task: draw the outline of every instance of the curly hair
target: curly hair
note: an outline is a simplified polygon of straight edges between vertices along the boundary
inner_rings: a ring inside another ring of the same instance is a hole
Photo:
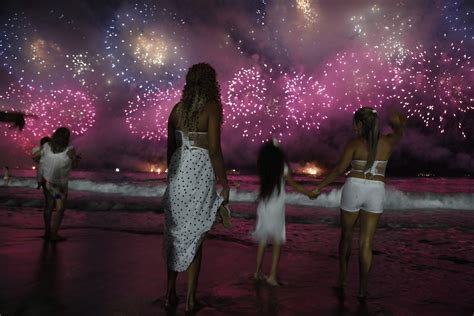
[[[216,71],[207,63],[198,63],[190,67],[186,76],[186,81],[178,108],[178,112],[181,119],[182,119],[184,128],[188,131],[197,131],[197,115],[207,103],[216,103],[220,108],[220,119],[221,125],[223,120],[222,108],[220,92],[220,87],[217,81]]]
[[[364,168],[365,171],[371,168],[375,160],[375,159],[379,137],[379,121],[377,113],[373,108],[369,107],[362,107],[355,112],[353,120],[356,124],[360,122],[362,125],[362,137],[367,141],[369,152],[368,158],[366,164]]]

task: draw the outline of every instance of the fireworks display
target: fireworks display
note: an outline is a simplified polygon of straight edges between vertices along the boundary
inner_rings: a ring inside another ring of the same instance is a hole
[[[334,98],[333,103],[333,110],[341,110],[353,112],[362,106],[380,107],[384,105],[386,98],[391,95],[400,83],[400,80],[397,69],[384,60],[369,51],[359,52],[347,52],[349,51],[336,54],[334,61],[330,61],[324,67],[322,83],[328,87],[330,95]]]
[[[208,61],[218,70],[225,116],[224,128],[244,143],[259,143],[274,137],[288,142],[303,132],[318,133],[330,117],[346,117],[362,106],[381,108],[392,105],[404,108],[405,112],[427,130],[442,134],[455,129],[465,138],[473,138],[463,122],[473,114],[473,98],[472,85],[474,73],[472,62],[473,36],[473,9],[467,0],[443,0],[430,5],[422,1],[364,1],[349,5],[329,5],[323,1],[293,0],[261,0],[235,7],[236,18],[228,18],[218,7],[195,14],[170,0],[145,3],[125,4],[112,10],[94,32],[83,30],[90,25],[80,21],[80,17],[67,15],[51,10],[47,27],[32,13],[11,12],[0,26],[0,67],[12,83],[0,96],[0,109],[22,111],[35,116],[27,116],[27,127],[22,134],[5,129],[4,133],[22,143],[36,144],[37,138],[49,133],[61,125],[70,126],[76,135],[88,134],[96,119],[95,112],[101,107],[123,116],[132,135],[146,140],[160,141],[166,138],[166,123],[171,109],[179,100],[186,70],[198,56],[214,56]],[[51,31],[51,25],[64,29],[63,33]],[[216,59],[216,49],[222,56]]]
[[[352,38],[356,38],[365,49],[376,53],[390,62],[395,63],[401,63],[409,52],[408,45],[411,41],[411,33],[414,27],[420,23],[420,17],[415,14],[413,8],[409,6],[409,2],[397,2],[392,6],[388,5],[384,7],[376,4],[369,6],[356,15],[350,18],[353,33]]]
[[[27,114],[25,128],[20,132],[16,130],[9,129],[4,132],[7,136],[13,137],[22,148],[28,151],[31,147],[36,145],[41,137],[50,135],[59,127],[63,126],[69,128],[72,134],[77,135],[83,135],[94,125],[96,116],[94,101],[91,97],[81,91],[63,90],[39,91],[27,86],[23,87],[10,86],[5,94],[3,94],[1,100],[1,110],[21,111]]]
[[[185,48],[187,41],[184,35],[183,26],[185,22],[177,17],[178,16],[165,8],[161,8],[154,4],[150,5],[144,4],[135,4],[131,10],[118,14],[108,28],[104,43],[108,59],[111,63],[112,71],[115,76],[128,83],[135,83],[146,87],[159,84],[172,85],[183,76],[189,65],[185,57]]]
[[[474,16],[474,9],[471,2],[470,5],[468,0],[449,0],[444,2],[442,6],[443,18],[443,23],[440,23],[440,28],[443,33],[444,37],[448,37],[448,35],[453,35],[458,36],[465,40],[474,40],[473,24]]]
[[[279,91],[275,77],[281,76],[281,73],[272,75],[273,69],[269,69],[267,73],[255,67],[246,69],[242,69],[238,71],[228,85],[228,92],[225,98],[225,102],[229,107],[229,113],[226,119],[227,123],[240,132],[243,137],[248,138],[253,142],[259,141],[263,142],[274,136],[282,136],[288,134],[288,126],[284,121],[285,115],[280,112],[285,110],[283,91]]]
[[[181,91],[172,88],[164,90],[155,89],[146,92],[142,95],[138,95],[134,99],[129,101],[127,109],[125,110],[126,122],[133,134],[139,135],[142,139],[155,140],[165,139],[167,136],[167,125],[168,117],[174,105],[178,103],[181,95]]]
[[[89,52],[71,53],[66,42],[52,36],[50,31],[36,28],[24,13],[16,13],[1,26],[0,49],[0,58],[3,68],[21,85],[27,84],[36,87],[41,90],[55,89],[62,88],[66,85],[72,87],[79,85],[84,87],[98,86],[99,76],[91,75],[98,66],[103,58],[97,54],[95,58],[91,58]],[[68,24],[58,20],[58,23],[69,25]]]
[[[409,116],[421,119],[427,127],[436,127],[442,134],[449,124],[459,127],[461,134],[466,137],[462,125],[463,118],[467,112],[474,109],[474,92],[472,88],[474,77],[474,66],[471,61],[471,57],[462,46],[463,42],[457,44],[451,43],[448,49],[442,49],[438,46],[427,48],[421,45],[417,46],[402,68],[400,74],[404,83],[396,92]]]

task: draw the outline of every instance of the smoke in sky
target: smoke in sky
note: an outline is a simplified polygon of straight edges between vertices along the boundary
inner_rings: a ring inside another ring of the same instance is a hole
[[[28,153],[41,137],[63,124],[73,129],[73,143],[83,155],[82,168],[101,169],[120,168],[147,171],[150,164],[163,164],[166,159],[166,117],[179,98],[187,68],[198,62],[209,62],[218,72],[224,109],[223,144],[225,159],[229,166],[253,170],[259,144],[273,137],[281,141],[290,161],[297,163],[313,161],[326,168],[333,166],[346,142],[352,137],[352,113],[361,106],[373,106],[380,114],[385,131],[389,131],[386,115],[389,107],[396,106],[410,117],[405,137],[390,163],[389,172],[402,175],[429,172],[444,174],[471,174],[474,169],[473,153],[474,123],[472,86],[474,75],[472,60],[474,7],[468,1],[456,0],[376,1],[276,0],[254,1],[206,0],[197,2],[188,0],[136,2],[118,1],[71,1],[63,2],[2,2],[0,36],[0,108],[4,110],[21,110],[29,113],[26,129],[21,133],[0,125],[0,164],[30,166]]]

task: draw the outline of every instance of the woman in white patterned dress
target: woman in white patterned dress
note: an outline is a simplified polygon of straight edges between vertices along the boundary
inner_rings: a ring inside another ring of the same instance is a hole
[[[201,63],[192,66],[187,73],[186,82],[180,102],[173,108],[168,121],[168,186],[163,199],[165,219],[164,245],[168,274],[167,290],[165,302],[166,307],[177,305],[176,284],[177,272],[188,271],[188,284],[186,304],[186,311],[195,309],[195,296],[202,256],[202,243],[206,233],[210,230],[215,220],[217,211],[221,205],[228,202],[230,188],[226,176],[220,142],[220,131],[223,118],[219,87],[214,69],[208,64]],[[216,176],[223,189],[220,196],[216,190]]]

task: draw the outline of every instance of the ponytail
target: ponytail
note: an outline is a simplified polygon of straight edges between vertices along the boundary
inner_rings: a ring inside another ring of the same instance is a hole
[[[364,172],[370,169],[374,163],[377,151],[377,147],[379,138],[379,121],[376,110],[372,108],[368,107],[363,107],[356,111],[354,115],[354,119],[355,123],[362,123],[362,137],[367,141],[368,147],[368,155],[367,162],[364,168]]]

